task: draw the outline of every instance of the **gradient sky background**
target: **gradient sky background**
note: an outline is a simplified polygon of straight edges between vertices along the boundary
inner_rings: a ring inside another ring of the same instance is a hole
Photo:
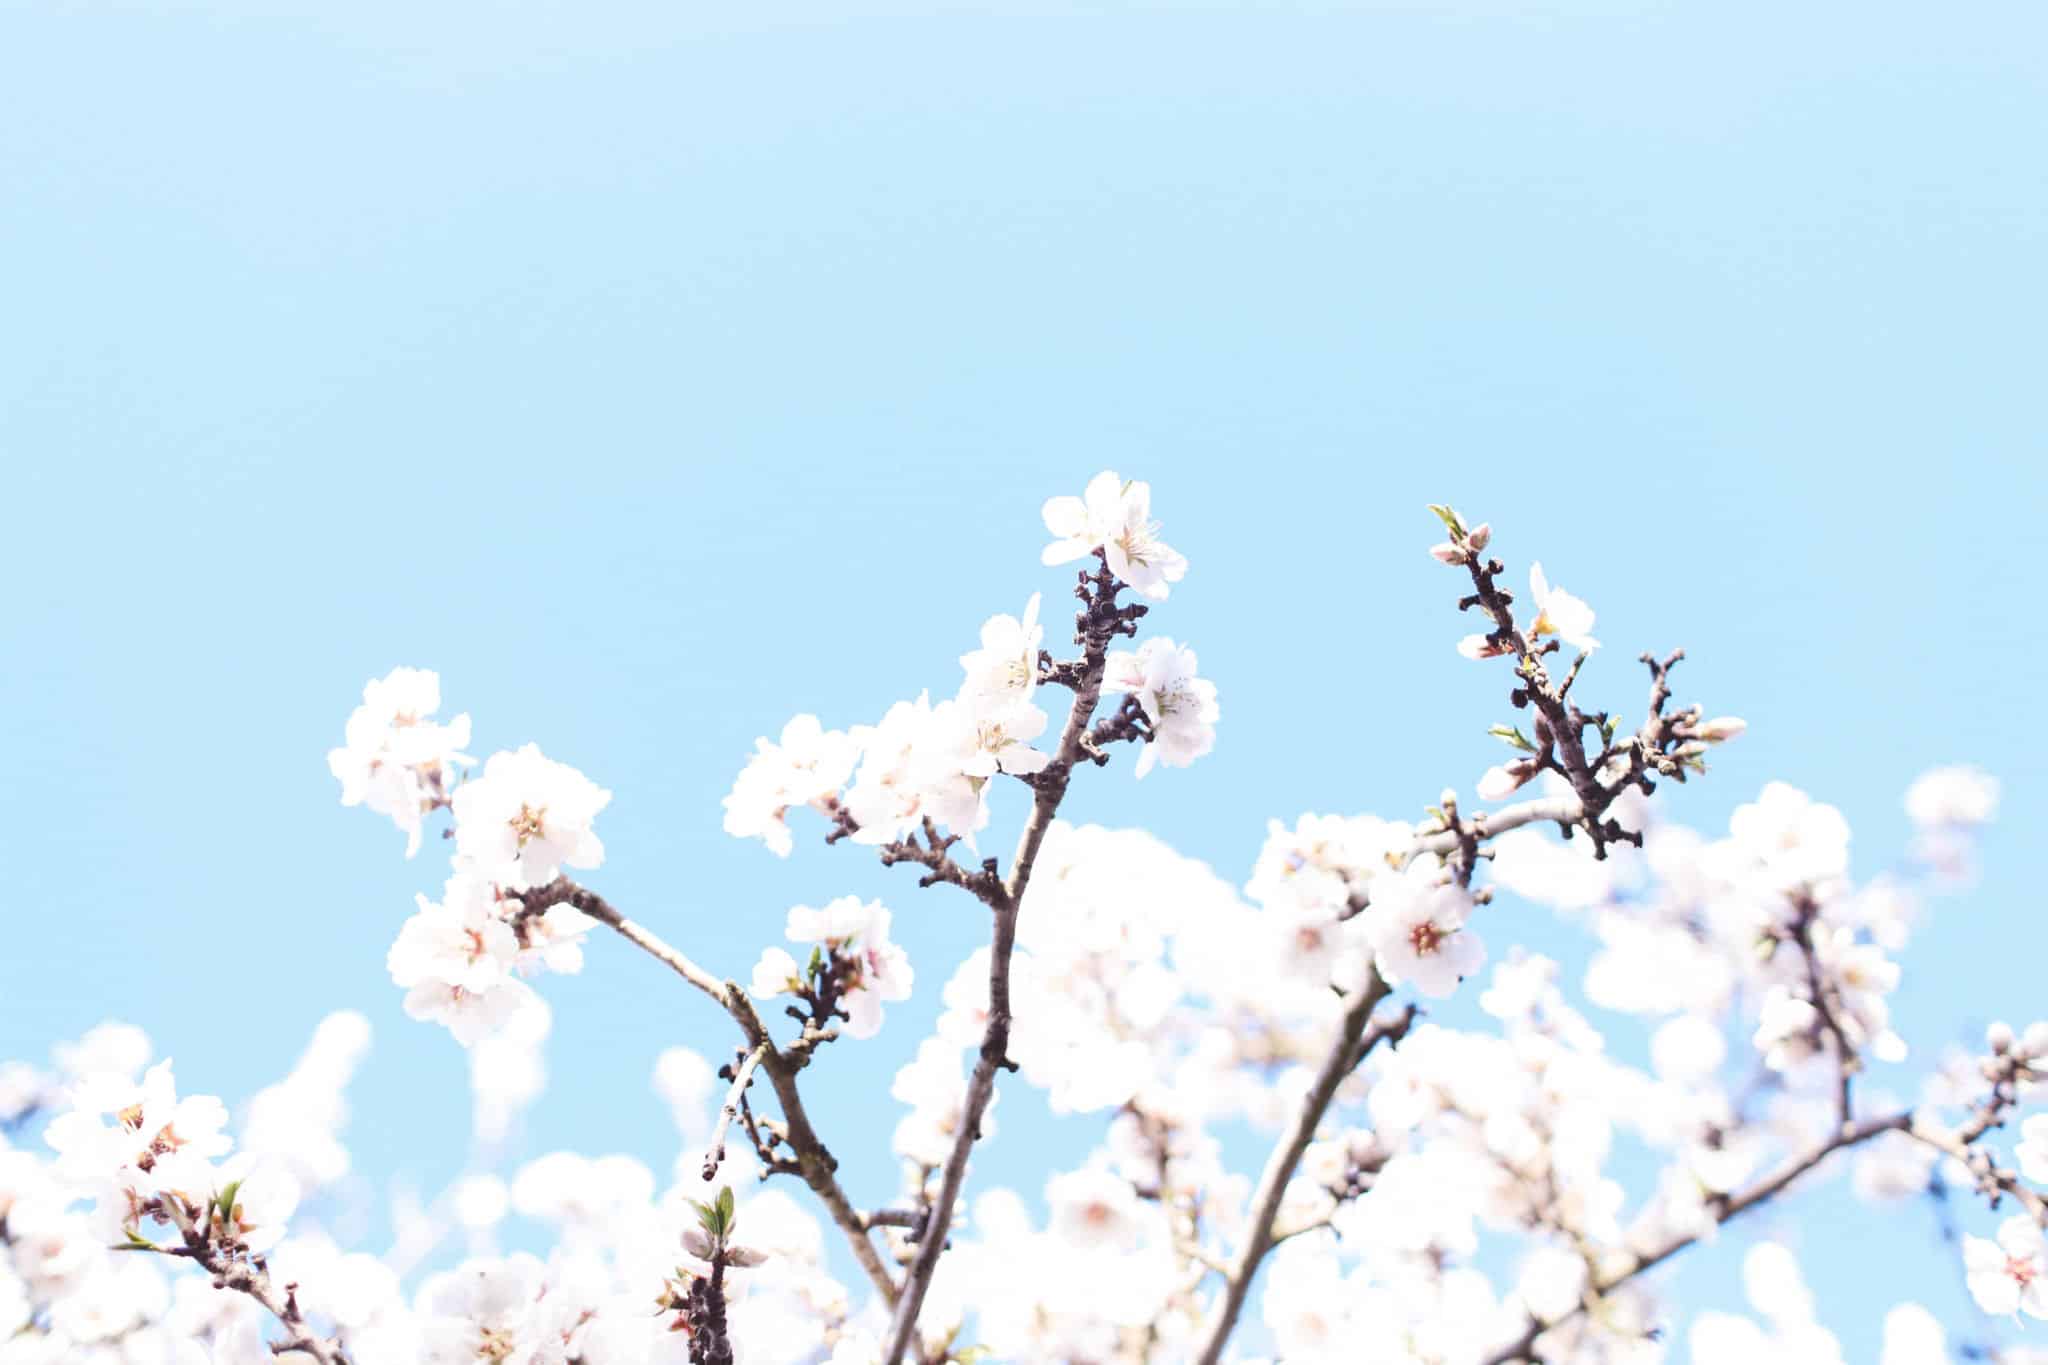
[[[287,1068],[322,1013],[355,1005],[378,1029],[350,1134],[365,1175],[435,1184],[460,1165],[467,1113],[462,1053],[444,1032],[405,1020],[382,958],[414,891],[439,886],[436,849],[408,865],[389,825],[339,806],[323,761],[364,681],[402,662],[436,668],[483,751],[533,740],[613,790],[602,888],[706,963],[741,975],[791,905],[857,890],[891,902],[923,987],[875,1042],[839,1047],[810,1082],[857,1196],[880,1203],[895,1184],[885,1125],[849,1133],[841,1107],[871,1101],[935,1015],[937,987],[984,927],[965,900],[806,842],[788,863],[720,834],[718,804],[752,739],[802,709],[844,726],[926,686],[949,691],[981,620],[1065,579],[1038,566],[1038,504],[1107,466],[1154,482],[1156,511],[1193,566],[1153,628],[1197,645],[1225,709],[1216,753],[1134,787],[1125,764],[1076,784],[1076,817],[1148,826],[1241,881],[1271,817],[1326,810],[1407,816],[1499,757],[1500,675],[1456,659],[1455,582],[1425,557],[1434,499],[1490,520],[1517,576],[1532,556],[1599,610],[1603,651],[1580,688],[1633,714],[1643,695],[1638,650],[1687,646],[1681,692],[1753,726],[1676,811],[1707,829],[1777,776],[1844,808],[1864,874],[1897,856],[1905,783],[1937,761],[1977,761],[2007,783],[1978,892],[1943,906],[1909,958],[1897,1014],[1924,1057],[1992,1017],[2040,1014],[2039,884],[2023,860],[2042,826],[2040,543],[2046,16],[2038,5],[1102,6],[415,4],[10,5],[0,17],[0,457],[6,476],[0,809],[13,925],[0,952],[0,1055],[35,1056],[111,1014],[147,1024],[189,1089],[243,1097]],[[662,1046],[725,1047],[723,1020],[622,946],[599,941],[586,976],[549,979],[554,1080],[518,1150],[632,1151],[665,1172],[676,1140],[646,1078]],[[1977,1322],[1921,1208],[1880,1256],[1868,1213],[1832,1189],[1749,1227],[1795,1241],[1852,1359],[1871,1359],[1881,1309],[1914,1295],[1962,1331]],[[1078,1161],[1094,1127],[1046,1125],[1014,1082],[980,1172],[1035,1188],[1045,1160]],[[1674,1296],[1686,1308],[1737,1305],[1735,1238],[1685,1262]],[[1569,955],[1573,938],[1527,910],[1528,940]],[[228,993],[207,970],[227,950],[244,966]]]

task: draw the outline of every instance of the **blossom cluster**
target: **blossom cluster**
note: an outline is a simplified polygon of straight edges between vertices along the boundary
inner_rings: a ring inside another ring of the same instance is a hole
[[[1952,1331],[1916,1302],[1883,1316],[1883,1365],[2044,1365],[2005,1325],[2048,1315],[2048,1111],[2048,1021],[1992,1026],[1975,1052],[1909,1048],[1894,1011],[1907,949],[1934,924],[1936,898],[1966,888],[2000,789],[1975,768],[1937,768],[1906,791],[1912,843],[1888,872],[1859,877],[1841,810],[1773,781],[1710,832],[1679,822],[1672,794],[1746,725],[1670,704],[1670,659],[1650,663],[1651,705],[1633,732],[1574,693],[1597,648],[1594,610],[1531,564],[1519,613],[1491,531],[1444,508],[1435,559],[1471,581],[1458,606],[1487,618],[1458,651],[1499,671],[1522,721],[1490,728],[1514,755],[1418,813],[1303,813],[1215,867],[1123,822],[1083,823],[1062,807],[1071,779],[1137,744],[1134,775],[1191,765],[1216,743],[1219,702],[1191,647],[1137,628],[1188,570],[1153,518],[1150,486],[1107,472],[1042,507],[1045,565],[1078,563],[1073,659],[1049,649],[1044,597],[985,621],[950,694],[896,702],[873,724],[833,730],[806,713],[757,743],[723,803],[726,832],[792,854],[791,810],[813,811],[827,840],[918,867],[935,894],[974,896],[995,930],[941,973],[912,971],[907,911],[848,894],[759,916],[761,951],[746,976],[710,972],[577,879],[603,868],[604,788],[531,744],[472,760],[468,716],[440,723],[440,678],[408,667],[371,682],[329,761],[343,800],[391,818],[415,855],[431,818],[446,814],[447,877],[397,928],[385,961],[410,1017],[443,1025],[469,1051],[472,1157],[436,1196],[388,1191],[389,1250],[358,1249],[365,1181],[346,1146],[347,1087],[369,1048],[369,1023],[350,1011],[323,1019],[294,1069],[232,1116],[219,1098],[185,1095],[140,1029],[107,1023],[39,1063],[0,1063],[0,1365],[822,1365],[1042,1362],[1502,1365],[1511,1361],[1819,1365],[1848,1359],[1790,1245],[1767,1237],[1743,1251],[1744,1305],[1687,1313],[1655,1270],[1756,1206],[1833,1179],[1875,1207],[1939,1192],[1956,1225],[1954,1266],[1984,1318]],[[661,1051],[652,1084],[675,1121],[677,1157],[663,1173],[622,1153],[510,1155],[519,1116],[544,1093],[551,1010],[531,981],[584,969],[589,930],[603,925],[715,1001],[740,1032]],[[1019,1102],[1076,1125],[1054,1168],[1012,1189],[973,1167],[987,1145],[1013,1142]],[[824,1066],[866,1067],[871,1100],[807,1112],[798,1093]],[[1583,971],[1516,941],[1543,908],[1586,948]],[[1028,808],[1010,863],[981,853],[1006,787]],[[902,1038],[905,1008],[919,989],[937,998],[930,1036]]]

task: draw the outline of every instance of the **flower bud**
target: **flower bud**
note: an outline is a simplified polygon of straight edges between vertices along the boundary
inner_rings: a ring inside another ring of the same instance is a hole
[[[1467,543],[1470,550],[1476,553],[1485,549],[1490,541],[1491,533],[1490,524],[1484,523],[1468,532]]]
[[[1696,738],[1707,743],[1721,743],[1739,736],[1747,730],[1746,720],[1736,717],[1721,717],[1695,726],[1693,732]]]
[[[1986,1044],[1993,1053],[2002,1054],[2008,1051],[2013,1044],[2015,1035],[2011,1027],[2003,1021],[1995,1021],[1986,1029]]]
[[[1528,759],[1520,759],[1488,769],[1479,780],[1475,788],[1476,795],[1484,801],[1501,801],[1519,789],[1536,774],[1536,765]]]
[[[1461,565],[1469,561],[1470,556],[1465,549],[1451,542],[1442,542],[1431,547],[1430,552],[1435,559],[1447,565]]]

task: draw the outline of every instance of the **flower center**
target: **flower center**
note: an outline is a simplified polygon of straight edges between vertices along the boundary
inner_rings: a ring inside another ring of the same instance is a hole
[[[2032,1257],[2014,1257],[2008,1256],[2006,1272],[2023,1290],[2040,1274],[2040,1270]]]
[[[1412,947],[1417,954],[1425,956],[1436,953],[1443,942],[1449,935],[1431,921],[1425,921],[1412,927],[1408,936]]]
[[[543,836],[545,826],[546,806],[535,809],[522,802],[519,812],[510,822],[516,836],[519,847],[523,848],[529,841]]]

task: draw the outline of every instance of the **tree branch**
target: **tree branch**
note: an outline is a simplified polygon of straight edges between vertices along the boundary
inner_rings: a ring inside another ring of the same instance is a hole
[[[1276,1243],[1273,1227],[1290,1180],[1339,1087],[1378,1041],[1403,1035],[1413,1017],[1412,1009],[1391,1024],[1370,1027],[1374,1008],[1392,991],[1375,967],[1340,1022],[1338,1033],[1297,1115],[1268,1160],[1252,1202],[1252,1214],[1245,1242],[1227,1272],[1223,1297],[1205,1333],[1197,1359],[1200,1365],[1216,1365],[1237,1322],[1261,1262]]]
[[[1019,911],[1041,848],[1078,763],[1091,757],[1087,747],[1090,724],[1101,694],[1109,643],[1119,635],[1135,634],[1135,622],[1146,610],[1141,604],[1118,608],[1115,598],[1122,585],[1103,564],[1094,574],[1083,573],[1076,594],[1084,604],[1077,616],[1076,642],[1085,650],[1079,667],[1054,672],[1075,694],[1058,746],[1045,769],[1030,779],[1036,795],[1005,880],[989,900],[994,919],[991,943],[988,1022],[963,1102],[959,1132],[941,1172],[940,1185],[905,1278],[882,1357],[886,1365],[898,1365],[909,1348],[925,1296],[942,1255],[972,1148],[981,1135],[981,1122],[994,1097],[997,1071],[1016,1068],[1007,1053],[1011,1025],[1010,972]]]
[[[1827,1141],[1791,1161],[1747,1191],[1729,1197],[1714,1210],[1715,1226],[1723,1225],[1744,1212],[1770,1200],[1831,1155],[1892,1131],[1911,1131],[1911,1112],[1900,1112],[1840,1130]],[[1536,1362],[1535,1343],[1542,1334],[1581,1314],[1607,1294],[1699,1241],[1699,1233],[1688,1233],[1671,1238],[1652,1251],[1635,1255],[1624,1269],[1595,1283],[1576,1308],[1551,1318],[1532,1317],[1526,1330],[1516,1341],[1486,1358],[1482,1365],[1509,1365],[1513,1362]]]
[[[700,1176],[707,1184],[714,1178],[724,1157],[726,1136],[732,1122],[738,1114],[741,1102],[766,1049],[764,1043],[749,1050],[738,1066],[709,1143]]]
[[[837,1163],[809,1121],[795,1078],[809,1054],[778,1049],[746,993],[734,981],[721,982],[651,931],[621,913],[599,894],[561,877],[554,882],[523,895],[521,915],[538,913],[551,905],[566,902],[619,933],[718,1003],[736,1021],[774,1089],[784,1114],[783,1136],[793,1152],[791,1168],[816,1194],[845,1235],[859,1263],[885,1302],[895,1304],[898,1290],[852,1204],[836,1180]]]

